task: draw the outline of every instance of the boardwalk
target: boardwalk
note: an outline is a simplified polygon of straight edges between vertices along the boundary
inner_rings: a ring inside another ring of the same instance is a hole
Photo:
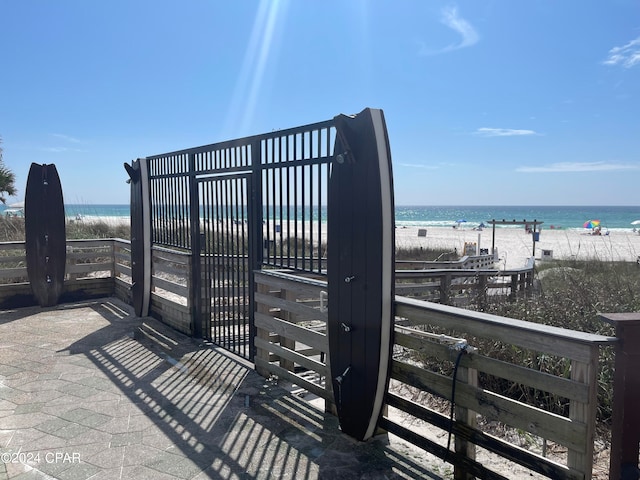
[[[112,298],[46,309],[32,308],[0,312],[0,479],[32,479],[202,479],[209,478],[242,479],[306,478],[347,479],[441,478],[431,471],[423,456],[397,443],[390,444],[384,437],[365,444],[353,441],[339,432],[337,418],[310,407],[306,402],[260,376],[248,365],[209,345],[201,345],[170,330],[153,319],[133,318],[130,307]]]

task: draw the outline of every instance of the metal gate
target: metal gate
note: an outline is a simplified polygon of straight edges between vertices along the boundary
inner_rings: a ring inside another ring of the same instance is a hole
[[[253,338],[255,333],[253,321],[253,270],[265,268],[284,269],[324,276],[326,267],[326,237],[327,229],[326,206],[329,171],[335,139],[333,120],[314,124],[145,158],[149,171],[151,244],[191,251],[192,331],[194,336],[207,339],[249,360],[254,356]]]
[[[252,252],[249,231],[250,210],[249,191],[250,174],[243,174],[206,178],[198,181],[201,211],[200,226],[200,252],[202,287],[202,316],[204,336],[219,345],[245,358],[250,358],[253,344],[250,320],[251,304],[250,304]]]

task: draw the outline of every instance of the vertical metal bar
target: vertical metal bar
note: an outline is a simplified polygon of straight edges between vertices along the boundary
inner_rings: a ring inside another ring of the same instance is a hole
[[[281,263],[284,264],[284,237],[284,232],[285,228],[284,221],[283,198],[283,174],[280,162],[282,153],[281,137],[277,137],[278,142],[278,162],[277,169],[279,180],[279,203],[280,239],[280,253]],[[290,256],[287,252],[287,257],[286,266],[290,266]],[[288,231],[288,224],[287,229]]]
[[[235,293],[237,299],[234,305],[234,312],[235,322],[233,335],[236,353],[240,354],[240,348],[239,335],[242,323],[241,306],[244,302],[243,301],[240,276],[241,278],[240,262],[242,253],[240,247],[241,247],[240,226],[240,216],[239,209],[240,205],[239,190],[241,179],[237,178],[233,180],[234,208],[234,252],[233,261]],[[238,155],[236,155],[236,163],[238,163]]]
[[[313,272],[313,254],[314,250],[313,245],[313,182],[313,172],[314,166],[309,164],[309,270]],[[309,151],[313,154],[313,132],[309,132]]]
[[[223,241],[222,237],[223,229],[222,194],[222,183],[219,179],[214,182],[215,190],[215,197],[214,201],[216,206],[216,217],[215,240],[215,244],[212,249],[212,254],[215,261],[215,279],[214,283],[215,287],[214,300],[215,311],[213,328],[215,341],[219,343],[219,336],[223,315],[221,298],[224,279],[223,274],[223,268],[222,249]]]
[[[253,271],[261,269],[263,262],[264,247],[263,228],[263,194],[262,190],[263,182],[262,156],[260,140],[255,140],[250,146],[249,153],[252,169],[250,196],[248,204],[249,234],[248,268],[249,272],[249,327],[248,331],[249,345],[248,356],[249,360],[253,361],[255,354],[255,345],[254,338],[256,333],[255,324],[255,291],[256,285]]]
[[[232,298],[233,288],[229,263],[229,259],[232,258],[232,241],[231,237],[232,233],[231,216],[232,215],[231,206],[230,190],[228,181],[224,181],[225,205],[225,246],[224,250],[225,268],[224,274],[225,280],[225,296],[228,300]],[[232,318],[231,317],[231,306],[228,304],[225,312],[224,345],[229,349],[230,345],[229,340],[229,333],[231,329]],[[227,150],[227,166],[229,160]]]
[[[201,274],[202,284],[202,291],[201,298],[203,298],[202,311],[203,317],[207,319],[203,328],[205,337],[211,338],[211,323],[212,309],[211,304],[212,278],[212,271],[210,245],[211,240],[210,236],[211,226],[210,221],[211,213],[209,197],[210,197],[211,181],[202,179],[199,183],[199,198],[198,211],[201,212],[203,233],[199,237],[201,241],[201,259],[200,263],[204,270]]]
[[[193,154],[189,154],[189,181],[190,203],[190,228],[192,233],[191,243],[192,279],[194,298],[191,299],[192,309],[192,330],[195,338],[209,338],[209,335],[203,337],[202,313],[202,303],[201,260],[200,230],[199,213],[199,203],[198,186],[195,169],[195,160]]]
[[[249,313],[247,309],[249,305],[249,299],[247,289],[247,267],[248,269],[247,257],[248,253],[247,248],[247,211],[248,205],[246,188],[247,184],[247,178],[243,178],[240,183],[240,198],[242,202],[241,209],[242,214],[241,231],[241,247],[239,260],[241,267],[242,304],[241,309],[242,324],[240,330],[239,341],[242,348],[242,356],[247,359],[249,355],[247,341],[247,328],[249,324]]]

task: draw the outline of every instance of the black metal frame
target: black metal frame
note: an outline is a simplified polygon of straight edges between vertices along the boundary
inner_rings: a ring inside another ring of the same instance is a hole
[[[151,213],[152,244],[192,251],[192,328],[194,336],[210,340],[249,360],[253,360],[254,351],[253,297],[254,293],[253,270],[265,268],[280,268],[323,275],[326,268],[326,236],[327,230],[326,207],[329,174],[336,134],[333,119],[300,127],[148,157]]]

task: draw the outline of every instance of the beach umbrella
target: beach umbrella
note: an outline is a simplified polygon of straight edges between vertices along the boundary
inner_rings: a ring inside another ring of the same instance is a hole
[[[638,220],[636,220],[630,223],[633,225],[640,225],[640,219]]]
[[[583,225],[584,228],[588,228],[592,229],[599,226],[601,222],[599,221],[601,220],[587,220]]]
[[[468,221],[465,219],[459,219],[455,222],[458,223],[463,223]]]

